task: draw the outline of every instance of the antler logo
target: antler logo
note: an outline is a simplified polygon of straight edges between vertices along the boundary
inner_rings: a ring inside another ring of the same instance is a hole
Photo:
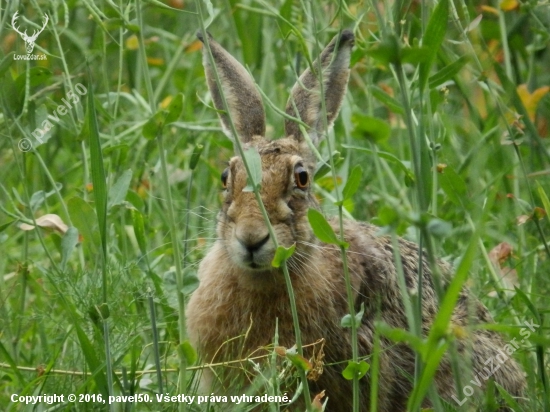
[[[44,14],[44,22],[42,28],[38,31],[34,30],[33,34],[31,36],[27,35],[27,30],[23,34],[16,26],[16,21],[18,17],[18,11],[13,15],[12,22],[12,26],[15,31],[20,34],[25,43],[26,47],[27,54],[31,54],[35,46],[35,42],[39,34],[43,31],[47,24],[49,19],[47,15],[48,14]]]

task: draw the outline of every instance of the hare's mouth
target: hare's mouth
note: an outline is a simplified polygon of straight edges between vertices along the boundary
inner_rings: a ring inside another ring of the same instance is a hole
[[[271,262],[273,258],[273,251],[271,245],[267,240],[261,243],[253,246],[237,240],[231,243],[230,252],[232,259],[236,264],[244,269],[255,271],[264,271],[271,268]]]
[[[255,271],[264,271],[269,268],[270,268],[270,265],[262,265],[258,263],[252,261],[246,265],[248,267],[246,268],[252,269]]]
[[[228,248],[231,256],[233,260],[236,264],[244,269],[255,271],[264,271],[270,268],[274,253],[272,244],[269,233],[255,229],[250,231],[248,227],[241,226],[236,229]]]
[[[240,262],[238,262],[241,266],[247,269],[251,269],[255,271],[264,271],[271,268],[271,260],[266,255],[266,253],[256,252],[245,252],[243,257],[242,253],[240,257]]]

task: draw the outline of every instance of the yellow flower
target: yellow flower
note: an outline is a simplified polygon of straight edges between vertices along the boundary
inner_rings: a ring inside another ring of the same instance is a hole
[[[506,12],[506,11],[510,11],[515,9],[519,7],[519,2],[516,0],[502,0],[500,3],[500,9]]]
[[[522,102],[526,109],[530,119],[534,122],[537,106],[539,102],[544,96],[544,95],[550,91],[550,86],[541,87],[535,90],[531,94],[529,91],[526,84],[522,84],[517,87],[517,92]]]

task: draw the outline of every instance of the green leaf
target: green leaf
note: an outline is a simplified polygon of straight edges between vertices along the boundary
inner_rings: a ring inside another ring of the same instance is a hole
[[[314,175],[314,180],[318,180],[327,174],[331,169],[330,163],[330,159],[325,160],[327,161],[322,160],[317,163],[316,168]],[[339,151],[334,151],[331,157],[335,168],[339,167],[343,163],[344,159]]]
[[[110,316],[110,311],[109,307],[107,303],[101,303],[103,304],[95,305],[94,308],[99,316],[99,319],[104,320],[108,319]]]
[[[428,342],[427,353],[435,352],[439,346],[440,339],[447,334],[448,326],[457,301],[463,286],[466,281],[475,256],[478,250],[479,228],[475,228],[477,229],[472,235],[465,253],[461,260],[451,281],[447,288],[440,305],[440,308],[433,323],[428,336]]]
[[[550,201],[547,195],[542,187],[538,181],[537,183],[537,190],[543,204],[544,208],[546,212],[546,216],[549,220],[550,222]]]
[[[346,242],[342,242],[336,235],[334,231],[328,222],[322,214],[318,211],[314,209],[308,209],[308,219],[314,233],[316,237],[325,243],[338,245],[346,248],[350,245]]]
[[[292,256],[294,252],[296,247],[296,243],[293,244],[293,245],[288,248],[286,248],[282,246],[278,246],[273,259],[271,265],[276,268],[279,268],[283,262],[287,260]]]
[[[164,126],[177,120],[182,112],[183,104],[183,96],[181,93],[173,97],[166,109],[161,109],[154,113],[142,129],[143,136],[148,139],[151,140],[155,138],[161,133]]]
[[[183,107],[183,94],[180,93],[172,98],[166,110],[164,125],[171,123],[175,121],[180,117]]]
[[[428,79],[429,87],[431,89],[436,87],[453,78],[462,68],[469,60],[469,56],[462,56],[452,63],[446,66],[433,75]]]
[[[129,151],[130,147],[128,144],[116,144],[118,145],[114,145],[107,147],[106,146],[103,150],[103,154],[105,155],[115,153],[120,153],[121,157],[122,155],[124,160],[125,159],[128,151]]]
[[[366,54],[386,65],[391,64],[410,63],[415,65],[423,63],[429,60],[431,56],[431,50],[425,46],[402,47],[398,38],[394,34],[390,34],[374,47],[366,51]]]
[[[433,12],[431,16],[422,39],[422,46],[428,49],[429,53],[425,61],[420,64],[419,69],[419,89],[423,91],[428,81],[428,80],[431,67],[444,38],[448,26],[449,0],[440,0]]]
[[[41,85],[47,84],[47,80],[51,77],[53,73],[48,69],[40,66],[36,66],[30,69],[29,78],[29,83],[31,88]],[[15,81],[15,85],[18,92],[22,97],[25,89],[27,73],[23,72],[21,75],[19,75]]]
[[[434,375],[437,371],[442,358],[446,352],[450,342],[446,342],[433,349],[430,354],[423,369],[422,373],[418,382],[414,388],[410,398],[409,398],[407,410],[417,410],[420,408],[421,404],[424,399],[426,394],[432,383]]]
[[[292,15],[293,1],[294,0],[285,0],[281,6],[279,10],[279,15],[280,13],[281,18],[287,21],[291,20]]]
[[[346,314],[341,320],[341,326],[346,328],[350,328],[353,326],[352,323],[353,316],[352,318],[351,314]],[[361,306],[360,311],[355,314],[355,325],[359,326],[361,323],[364,313],[364,303],[361,303]]]
[[[401,62],[405,63],[409,63],[415,65],[421,64],[430,61],[431,56],[432,52],[428,47],[422,46],[420,47],[417,46],[413,47],[402,48]]]
[[[10,222],[0,225],[0,233],[1,233],[9,227],[9,226],[15,222],[16,221],[10,221]]]
[[[351,171],[345,186],[342,192],[342,201],[349,199],[356,193],[359,188],[362,176],[363,171],[361,165],[356,165]]]
[[[308,371],[312,369],[312,366],[310,362],[302,356],[298,354],[295,347],[288,349],[285,354],[286,356],[296,368],[300,369],[307,372]]]
[[[262,167],[261,158],[258,151],[256,147],[251,147],[244,149],[244,158],[247,164],[250,171],[250,176],[248,176],[248,181],[247,186],[242,190],[247,191],[254,191],[254,188],[259,188],[261,184],[262,176]]]
[[[109,198],[108,207],[109,209],[116,205],[120,204],[125,200],[130,184],[132,177],[132,172],[129,168],[128,170],[126,170],[109,190]]]
[[[352,116],[352,121],[355,127],[352,132],[352,136],[358,139],[366,139],[375,142],[381,142],[387,140],[391,133],[391,129],[388,123],[380,119],[358,113],[354,113]]]
[[[364,361],[357,362],[349,361],[348,364],[342,373],[343,377],[348,380],[353,380],[354,378],[361,379],[367,373],[370,368],[370,365]]]
[[[56,124],[48,117],[50,114],[44,103],[37,107],[31,112],[29,112],[29,122],[37,127],[36,128],[35,131],[39,131],[40,135],[33,139],[33,147],[36,148],[48,142],[51,138],[55,129]]]
[[[513,411],[520,411],[524,410],[512,396],[501,386],[496,382],[494,382],[494,384],[497,389],[499,393],[508,405],[509,406],[511,407]]]
[[[196,362],[197,358],[198,358],[197,353],[191,344],[188,340],[185,340],[185,341],[178,345],[177,350],[180,357],[186,360],[187,365],[192,365]]]
[[[5,100],[4,108],[8,107],[12,108],[13,112],[18,115],[20,114],[23,106],[23,96],[18,92],[16,87],[15,82],[11,75],[0,76],[0,86],[2,91],[2,95]],[[29,116],[31,116],[33,112],[29,112]]]
[[[11,350],[8,351],[2,342],[0,340],[0,354],[2,355],[2,359],[9,364],[14,374],[18,379],[20,387],[24,387],[27,385],[27,381],[19,369],[17,364],[14,360],[11,355]]]
[[[145,206],[142,198],[134,191],[130,189],[127,193],[126,197],[126,201],[138,210],[143,210]]]
[[[340,324],[342,327],[346,328],[350,328],[353,326],[352,323],[352,318],[351,314],[346,314],[346,315],[342,317]]]
[[[106,375],[104,369],[104,365],[99,360],[96,354],[96,349],[92,344],[86,334],[80,326],[80,324],[86,324],[77,314],[75,308],[66,301],[66,307],[71,310],[71,314],[72,322],[77,334],[80,350],[81,348],[85,360],[88,365],[90,371],[93,375],[93,378],[104,398],[108,398],[109,394],[108,385]]]
[[[145,138],[150,140],[155,139],[162,130],[164,126],[164,114],[159,111],[154,114],[142,128],[142,133]]]
[[[428,222],[427,227],[428,232],[432,234],[435,238],[443,238],[449,236],[452,230],[452,226],[450,223],[438,218],[433,218]]]
[[[394,207],[384,205],[380,207],[377,215],[378,219],[378,224],[381,226],[392,226],[396,224],[399,220],[399,215]]]
[[[249,12],[240,7],[242,3],[238,0],[228,0],[232,11],[230,15],[234,21],[233,26],[236,30],[241,48],[245,65],[252,66],[257,66],[261,63],[263,42],[262,41],[262,36],[258,36],[250,35],[250,33],[260,33],[263,29],[263,18],[262,14]],[[271,5],[276,5],[272,1]]]
[[[83,245],[87,248],[91,248],[90,250],[93,254],[100,246],[100,236],[97,230],[96,224],[97,220],[96,215],[92,207],[80,197],[72,197],[67,203],[70,217],[73,224],[83,236]]]
[[[399,328],[395,328],[390,326],[385,322],[377,321],[375,323],[375,327],[378,332],[392,341],[396,343],[405,343],[409,345],[420,354],[424,355],[426,346],[425,342],[417,336],[403,329]]]
[[[204,145],[200,144],[197,144],[194,148],[190,159],[189,166],[190,169],[193,170],[195,169],[197,165],[201,155],[204,148]]]
[[[146,255],[147,251],[146,244],[146,240],[144,222],[143,216],[137,209],[132,209],[131,212],[132,220],[134,231],[139,248],[142,255]]]
[[[208,14],[208,18],[205,20],[204,25],[205,29],[209,27],[215,17],[214,8],[211,1],[209,0],[204,0]]]
[[[439,176],[439,184],[442,189],[445,193],[451,202],[458,206],[463,206],[467,198],[467,188],[466,184],[460,175],[457,174],[452,167],[448,166],[443,171]]]
[[[392,34],[384,37],[381,42],[374,47],[366,51],[366,54],[386,65],[391,64],[397,64],[400,60],[401,52],[399,42],[396,36]]]
[[[525,125],[527,132],[526,134],[531,136],[531,137],[539,146],[538,154],[545,157],[548,160],[550,160],[550,155],[535,125],[531,120],[528,112],[517,91],[516,83],[509,79],[503,68],[499,63],[494,63],[493,67],[504,89],[505,95],[509,96],[510,101],[516,110],[521,116],[521,120]]]
[[[369,90],[374,97],[389,108],[391,112],[399,114],[404,114],[403,108],[400,102],[388,94],[383,90],[377,86],[370,86]]]
[[[90,162],[95,203],[102,249],[104,258],[106,258],[107,252],[107,196],[106,179],[98,125],[96,114],[93,87],[88,87],[88,118],[90,155]]]
[[[375,155],[379,157],[389,161],[397,165],[407,176],[409,178],[414,182],[414,174],[409,167],[406,166],[399,158],[392,154],[387,152],[379,151],[374,151],[368,148],[364,147],[353,146],[353,145],[342,144],[342,147],[349,149],[360,151]]]
[[[1,60],[0,65],[0,78],[3,77],[4,73],[7,71],[14,61],[14,56],[15,52],[13,51],[5,55],[5,57]]]
[[[355,204],[353,200],[354,199],[347,199],[340,202],[336,202],[338,206],[339,205],[341,204],[350,214],[354,214],[353,213],[355,209]]]
[[[527,295],[520,289],[516,286],[514,286],[517,295],[520,299],[520,300],[524,302],[527,307],[531,312],[534,316],[537,324],[541,324],[542,322],[540,315],[534,304],[531,301]]]
[[[67,262],[71,254],[78,242],[78,230],[74,227],[69,227],[63,237],[61,241],[61,258],[62,256],[61,265],[61,269],[64,270]]]
[[[42,190],[36,191],[38,192],[33,193],[30,199],[29,203],[30,205],[30,209],[34,212],[40,208],[45,200],[52,195],[55,194],[55,190],[46,193],[46,192]],[[62,185],[58,185],[60,190],[61,186]]]
[[[195,269],[190,267],[186,267],[184,271],[182,280],[183,286],[181,293],[185,295],[189,295],[197,289],[200,283]]]
[[[359,325],[361,324],[365,309],[364,304],[364,302],[362,302],[360,306],[360,310],[355,314],[355,320],[357,325]]]

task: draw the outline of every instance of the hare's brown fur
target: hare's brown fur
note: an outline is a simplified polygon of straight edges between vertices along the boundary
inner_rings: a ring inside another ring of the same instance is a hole
[[[287,122],[285,138],[271,141],[263,137],[263,106],[244,69],[215,42],[209,40],[236,129],[245,147],[258,150],[262,163],[261,196],[279,243],[286,247],[296,244],[296,252],[287,262],[295,295],[303,342],[309,344],[325,338],[325,372],[309,386],[315,391],[325,390],[328,397],[327,411],[351,411],[351,385],[340,374],[351,355],[350,332],[339,324],[348,312],[346,292],[340,249],[320,242],[313,234],[307,219],[308,208],[319,208],[310,187],[298,188],[294,174],[301,166],[313,177],[315,159],[295,122]],[[278,345],[290,347],[296,343],[287,290],[282,272],[269,266],[274,254],[274,247],[253,193],[244,190],[248,179],[241,159],[238,155],[229,161],[223,205],[218,217],[217,240],[201,264],[199,270],[200,286],[190,299],[186,315],[190,336],[206,363],[242,358],[272,343],[278,325]],[[356,310],[363,304],[365,309],[358,335],[360,357],[373,353],[374,323],[378,319],[394,327],[408,329],[395,267],[393,244],[390,237],[377,235],[379,228],[365,223],[344,221],[344,236],[349,245],[347,254]],[[484,362],[496,356],[506,344],[496,332],[470,328],[473,324],[492,322],[487,309],[463,289],[452,317],[453,328],[471,331],[455,341],[457,351],[472,376],[483,374]],[[378,411],[403,411],[410,393],[415,360],[413,351],[404,344],[396,344],[381,338]],[[330,43],[321,56],[326,90],[327,121],[330,125],[338,113],[348,79],[349,52],[353,43],[353,35],[347,31]],[[324,130],[321,120],[317,78],[308,69],[294,88],[287,110],[290,115],[301,119],[309,126],[310,139],[317,145]],[[427,333],[438,310],[432,274],[423,256],[422,330]],[[407,288],[412,292],[417,291],[419,258],[417,245],[399,238],[399,250]],[[515,396],[521,395],[524,383],[523,374],[514,359],[508,359],[494,375],[494,380]],[[439,394],[449,401],[456,392],[449,360],[444,358],[434,379]],[[205,391],[212,385],[223,388],[237,370],[216,377],[207,370],[202,377]],[[224,109],[209,61],[205,58],[207,78],[217,109]],[[369,410],[370,378],[368,374],[361,381],[361,411]],[[243,99],[252,99],[257,106],[249,122],[247,112],[237,103]],[[445,264],[438,262],[443,279],[449,279],[451,269]],[[245,98],[239,91],[239,75],[247,78]],[[229,117],[222,115],[221,120],[227,131],[231,130]],[[336,221],[330,221],[337,234],[340,228]],[[236,342],[230,339],[246,334]]]

